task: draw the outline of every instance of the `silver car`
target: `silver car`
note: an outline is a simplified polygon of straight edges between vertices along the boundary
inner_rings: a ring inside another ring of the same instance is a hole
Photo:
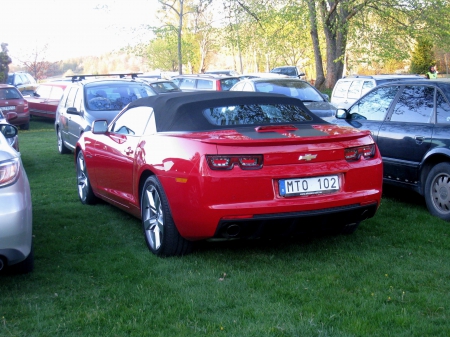
[[[328,95],[322,93],[313,86],[307,82],[299,79],[291,78],[286,78],[262,77],[260,78],[252,78],[244,79],[234,85],[230,90],[233,91],[248,91],[263,92],[281,94],[301,100],[309,110],[318,116],[324,119],[330,119],[335,117],[336,107],[328,102]]]
[[[34,261],[32,245],[32,203],[29,182],[21,160],[20,153],[11,147],[7,139],[13,138],[17,136],[17,128],[10,124],[0,122],[0,272],[9,269],[14,272],[23,273],[31,272],[34,267]]]

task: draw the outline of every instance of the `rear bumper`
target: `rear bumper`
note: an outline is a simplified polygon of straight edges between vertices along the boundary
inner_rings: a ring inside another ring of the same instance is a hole
[[[337,229],[338,230],[347,225],[355,224],[374,216],[378,207],[377,203],[366,205],[354,205],[310,211],[256,215],[250,219],[239,219],[221,220],[215,233],[214,238],[244,238],[273,237],[291,235],[307,232],[317,232]]]

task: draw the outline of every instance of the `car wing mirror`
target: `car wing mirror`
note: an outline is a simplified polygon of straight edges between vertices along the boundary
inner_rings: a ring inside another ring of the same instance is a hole
[[[3,134],[5,138],[12,138],[16,136],[18,132],[18,129],[14,126],[10,124],[0,124],[0,130],[2,134]]]
[[[322,93],[322,95],[326,101],[329,101],[329,95],[328,94]]]
[[[108,130],[108,124],[106,120],[97,120],[92,123],[92,127],[91,129],[94,134],[105,134]]]
[[[299,78],[304,76],[307,75],[303,72],[299,73],[298,76]]]
[[[66,111],[67,113],[68,114],[78,115],[80,114],[76,108],[74,107],[69,107],[69,109],[68,107]]]
[[[336,118],[341,119],[347,119],[349,114],[348,115],[348,111],[344,109],[338,108],[336,111]]]

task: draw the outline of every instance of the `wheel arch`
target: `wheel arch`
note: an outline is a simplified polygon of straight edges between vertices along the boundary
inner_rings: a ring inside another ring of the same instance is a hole
[[[155,173],[153,172],[149,169],[145,169],[141,174],[139,179],[138,188],[139,207],[141,207],[142,197],[142,191],[145,183],[147,179],[151,176],[155,176]]]
[[[440,163],[445,162],[450,162],[450,149],[442,148],[428,152],[421,163],[420,176],[419,175],[420,180],[420,184],[419,191],[420,195],[424,195],[425,182],[430,171],[434,166]]]

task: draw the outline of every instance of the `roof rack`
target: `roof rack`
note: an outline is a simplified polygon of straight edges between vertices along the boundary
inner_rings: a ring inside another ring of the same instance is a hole
[[[74,82],[81,81],[86,79],[86,77],[98,77],[115,76],[119,76],[119,78],[124,78],[127,76],[131,76],[132,80],[133,79],[137,78],[137,76],[143,73],[120,73],[118,74],[91,74],[75,75],[67,76],[65,77],[71,78],[72,82]]]

